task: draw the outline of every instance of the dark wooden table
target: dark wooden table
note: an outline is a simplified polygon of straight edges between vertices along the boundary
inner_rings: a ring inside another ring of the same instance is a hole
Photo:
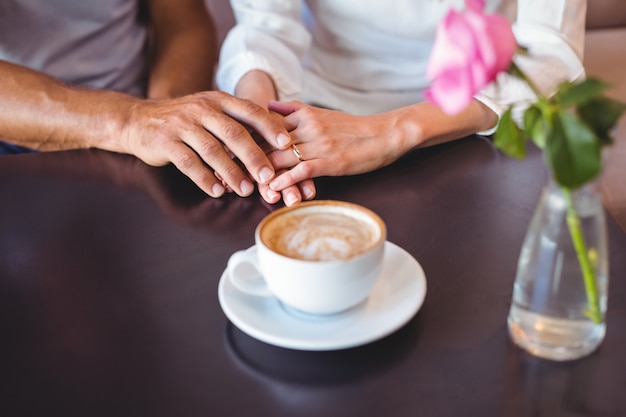
[[[609,216],[611,278],[607,336],[599,351],[585,359],[561,364],[529,357],[510,342],[506,321],[520,246],[547,175],[538,153],[521,162],[502,157],[487,140],[469,139],[414,152],[388,168],[362,176],[317,180],[319,197],[357,202],[378,212],[388,224],[389,240],[406,249],[423,265],[429,287],[423,307],[406,326],[385,339],[352,349],[323,352],[297,351],[271,346],[247,336],[228,321],[218,304],[217,285],[231,252],[253,245],[253,232],[258,221],[272,209],[257,197],[209,199],[173,168],[150,168],[131,157],[96,151],[78,151],[3,157],[0,161],[0,416],[211,416],[395,416],[510,416],[626,416],[626,235]]]

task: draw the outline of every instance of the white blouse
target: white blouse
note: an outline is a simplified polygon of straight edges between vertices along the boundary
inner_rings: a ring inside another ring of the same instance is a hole
[[[464,8],[462,0],[230,0],[238,24],[227,35],[222,47],[217,78],[218,87],[233,94],[238,82],[244,74],[253,69],[263,70],[271,75],[276,85],[280,100],[298,99],[313,104],[361,115],[379,113],[423,101],[423,91],[429,84],[426,74],[426,66],[434,40],[436,27],[450,7]],[[486,0],[488,12],[498,11],[511,20],[518,43],[530,49],[530,56],[516,58],[517,63],[545,93],[552,91],[558,82],[584,77],[582,62],[586,0],[492,0]],[[524,84],[505,74],[476,97],[499,114],[507,104],[521,104],[518,113],[532,94]]]

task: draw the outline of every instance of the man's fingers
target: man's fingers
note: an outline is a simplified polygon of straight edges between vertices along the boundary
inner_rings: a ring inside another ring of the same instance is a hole
[[[222,114],[214,113],[204,116],[203,123],[208,132],[203,131],[201,135],[192,135],[186,140],[208,164],[212,166],[233,189],[240,195],[249,195],[249,182],[248,177],[238,165],[232,160],[232,154],[238,158],[257,183],[266,183],[274,177],[274,168],[260,146],[255,142],[246,128],[236,121]],[[224,144],[231,154],[230,157],[224,150]]]
[[[287,131],[280,121],[275,117],[271,116],[268,110],[261,107],[250,101],[230,96],[225,94],[221,102],[221,107],[224,112],[231,117],[251,127],[262,136],[267,141],[275,147],[279,149],[285,149],[290,145],[291,139]]]
[[[219,180],[214,176],[212,171],[207,167],[195,152],[181,142],[170,142],[170,145],[163,149],[168,155],[172,163],[184,174],[188,177],[201,189],[209,195],[216,198],[221,196],[225,193],[225,188]]]

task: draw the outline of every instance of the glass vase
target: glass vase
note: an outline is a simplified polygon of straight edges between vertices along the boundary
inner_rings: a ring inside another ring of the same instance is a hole
[[[583,357],[593,352],[604,340],[608,284],[608,246],[605,213],[598,194],[592,184],[573,190],[565,192],[551,179],[542,194],[524,241],[519,260],[508,321],[509,332],[512,339],[517,345],[536,356],[553,360],[571,360]]]

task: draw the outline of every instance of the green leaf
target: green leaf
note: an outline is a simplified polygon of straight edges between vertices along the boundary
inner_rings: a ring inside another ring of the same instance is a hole
[[[620,117],[626,110],[626,104],[621,102],[604,97],[600,97],[589,101],[579,106],[577,111],[581,119],[592,129],[603,145],[612,144],[611,131],[615,126]]]
[[[555,96],[554,100],[566,107],[580,104],[601,96],[603,91],[608,87],[608,84],[600,80],[593,78],[588,78],[579,83],[566,82],[559,85],[558,90]]]
[[[531,105],[533,106],[528,107],[524,113],[523,120],[524,118],[524,128],[526,132],[526,138],[531,140],[541,149],[545,148],[546,139],[546,135],[548,128],[547,123],[543,120],[541,108],[536,104]]]
[[[526,154],[526,139],[521,130],[512,119],[512,109],[509,107],[501,117],[499,124],[494,136],[494,145],[499,149],[509,156],[521,159],[525,158]]]
[[[599,140],[591,129],[575,114],[565,111],[555,113],[553,126],[548,133],[546,147],[546,160],[551,169],[557,183],[568,188],[577,188],[596,177],[600,171],[601,163],[601,157]]]

